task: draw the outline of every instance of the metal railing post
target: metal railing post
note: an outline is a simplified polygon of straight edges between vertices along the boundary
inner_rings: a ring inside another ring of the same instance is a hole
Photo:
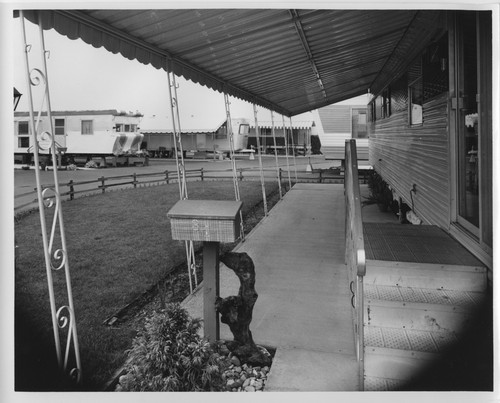
[[[363,390],[364,376],[364,297],[363,280],[366,273],[366,262],[361,211],[361,203],[358,172],[356,144],[356,140],[346,140],[345,151],[345,175],[344,179],[346,215],[345,228],[346,249],[345,258],[350,280],[350,286],[352,297],[353,318],[355,331],[355,342],[357,357],[359,368],[359,380],[361,389]]]

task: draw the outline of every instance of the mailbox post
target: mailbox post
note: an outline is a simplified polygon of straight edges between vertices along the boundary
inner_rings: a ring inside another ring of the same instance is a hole
[[[179,200],[166,215],[170,218],[172,234],[172,239],[179,240],[203,241],[203,291],[204,335],[211,342],[219,339],[219,321],[215,306],[216,299],[219,295],[219,242],[233,242],[238,239],[240,231],[240,212],[242,201],[190,200]]]

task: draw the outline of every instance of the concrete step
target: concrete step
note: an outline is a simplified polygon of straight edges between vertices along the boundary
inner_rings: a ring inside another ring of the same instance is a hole
[[[364,279],[365,284],[383,285],[394,286],[449,290],[479,292],[486,290],[487,286],[487,271],[485,267],[479,266],[470,266],[450,265],[423,263],[403,262],[372,260],[367,260],[366,264],[367,268],[367,273]]]
[[[477,292],[423,289],[394,286],[378,286],[368,283],[365,287],[364,320],[365,325],[427,331],[449,331],[460,332],[474,317],[475,308],[479,306],[484,294]]]

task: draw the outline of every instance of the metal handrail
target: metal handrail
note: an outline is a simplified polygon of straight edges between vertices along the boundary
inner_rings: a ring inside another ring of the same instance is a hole
[[[346,141],[345,146],[345,176],[344,181],[346,214],[345,231],[346,246],[345,259],[349,276],[349,285],[352,296],[351,301],[353,316],[355,335],[354,333],[357,358],[359,366],[359,379],[360,388],[363,389],[364,379],[364,331],[363,327],[364,319],[363,280],[366,273],[366,263],[362,220],[361,211],[361,204],[358,171],[356,140],[351,139]]]

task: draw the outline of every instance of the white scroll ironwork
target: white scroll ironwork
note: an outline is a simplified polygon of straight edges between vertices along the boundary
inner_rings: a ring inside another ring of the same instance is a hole
[[[262,157],[261,152],[260,131],[258,123],[257,112],[257,108],[256,104],[253,104],[254,115],[255,123],[255,132],[257,145],[257,149],[259,164],[260,179],[263,197],[264,213],[266,217],[268,214],[268,209],[266,193],[265,188],[265,181],[263,171]]]
[[[80,359],[78,340],[69,264],[59,189],[57,170],[57,162],[54,135],[54,123],[52,118],[46,60],[48,53],[45,49],[43,30],[40,21],[39,26],[42,69],[30,69],[30,53],[32,46],[27,44],[26,32],[23,11],[19,11],[24,44],[26,75],[28,83],[28,91],[30,115],[30,130],[34,145],[32,149],[34,157],[38,201],[48,287],[53,331],[55,342],[56,354],[59,367],[65,375],[69,376],[79,384],[82,379],[82,371]],[[53,165],[54,187],[42,190],[42,186],[39,169],[40,165],[39,151],[50,152]],[[56,292],[54,287],[53,276],[57,272],[64,273],[67,293],[67,302],[57,309]],[[41,104],[36,118],[33,105],[33,87],[39,87],[43,92]],[[38,134],[43,110],[47,113],[50,129]],[[45,209],[55,208],[49,233],[48,233],[47,218],[45,214]],[[64,353],[61,348],[64,336],[66,338]]]
[[[283,130],[284,134],[285,148],[286,157],[287,171],[289,187],[290,190],[292,186],[291,181],[290,171],[289,154],[289,148],[287,131],[285,123],[285,118],[283,114],[282,116]]]
[[[226,114],[226,120],[227,136],[229,140],[231,161],[232,171],[233,185],[235,193],[235,200],[240,202],[240,196],[239,185],[237,175],[237,170],[235,154],[234,143],[234,134],[232,128],[232,123],[230,111],[230,105],[228,93],[224,93],[224,97]],[[243,217],[241,209],[240,210],[240,237],[241,241],[245,240]]]
[[[291,136],[292,150],[293,161],[295,176],[295,182],[297,182],[297,171],[295,155],[296,152],[295,147],[293,135],[292,117],[289,117],[290,132]]]
[[[281,200],[283,197],[283,195],[281,183],[281,175],[277,151],[277,147],[275,131],[274,120],[274,116],[273,111],[270,111],[271,115],[272,134],[273,140],[274,149],[275,161],[276,172],[280,198]]]
[[[173,67],[171,64],[167,69],[169,92],[171,113],[174,137],[174,143],[176,164],[180,198],[182,200],[188,199],[188,193],[186,179],[186,173],[184,159],[184,155],[181,136],[181,130],[177,91],[178,86],[173,71]],[[190,291],[193,294],[194,287],[198,287],[198,283],[196,269],[196,263],[193,240],[186,240],[185,243],[186,256],[187,260]]]

